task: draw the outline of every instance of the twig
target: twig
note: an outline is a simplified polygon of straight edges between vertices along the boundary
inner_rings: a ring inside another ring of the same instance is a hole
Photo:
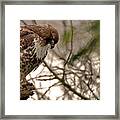
[[[59,82],[55,83],[53,85],[49,86],[49,87],[41,97],[42,99],[48,91],[54,86],[58,84]]]
[[[56,78],[57,79],[62,83],[62,85],[69,89],[71,91],[78,96],[82,98],[81,99],[89,100],[91,99],[84,96],[80,94],[82,93],[78,93],[75,89],[71,88],[71,86],[65,83],[64,79],[59,78],[56,73],[52,71],[52,70],[47,64],[44,60],[43,62],[50,72],[53,73],[53,74]]]
[[[23,20],[20,21],[25,25],[27,25],[27,23]]]
[[[98,100],[100,99],[96,96],[98,95],[95,95],[95,94],[88,84],[84,83],[88,86],[89,89],[92,93],[94,97]]]
[[[32,20],[33,25],[37,25],[37,24],[36,20]]]
[[[35,92],[37,96],[38,100],[40,100],[40,95],[39,97],[40,91],[39,93],[35,85],[35,81],[33,79],[29,73],[29,75],[33,83],[35,88]]]
[[[63,77],[62,79],[64,79],[65,73],[65,68],[71,56],[73,48],[73,27],[72,20],[70,21],[71,29],[71,41],[70,39],[71,43],[71,47],[70,52],[67,59],[64,64]]]
[[[43,78],[39,79],[41,78],[36,79],[36,81],[48,81],[56,79],[55,77],[51,78],[46,79],[48,78],[45,79],[41,79]]]

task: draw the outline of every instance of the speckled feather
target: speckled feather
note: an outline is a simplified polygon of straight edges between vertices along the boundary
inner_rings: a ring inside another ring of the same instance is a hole
[[[42,61],[41,60],[45,58],[49,49],[54,47],[54,46],[58,41],[58,34],[57,30],[50,25],[24,25],[26,26],[21,26],[20,35],[20,74],[21,80],[25,78],[31,71],[35,69],[40,65]],[[50,41],[54,40],[53,41],[53,42]]]

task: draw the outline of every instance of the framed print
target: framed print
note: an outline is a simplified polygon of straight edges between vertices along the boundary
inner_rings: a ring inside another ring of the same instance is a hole
[[[119,53],[119,1],[109,1],[13,1],[2,1],[1,6],[2,11],[1,14],[1,77],[1,118],[6,119],[61,119],[119,119]]]

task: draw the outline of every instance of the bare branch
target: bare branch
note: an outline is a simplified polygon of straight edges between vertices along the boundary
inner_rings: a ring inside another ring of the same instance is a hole
[[[81,97],[81,99],[89,100],[90,99],[86,97],[82,95],[80,94],[82,93],[79,93],[72,88],[71,87],[71,86],[65,83],[64,79],[59,78],[56,73],[52,71],[52,70],[47,64],[44,60],[43,62],[50,72],[53,73],[54,76],[66,87],[75,94],[80,97]]]

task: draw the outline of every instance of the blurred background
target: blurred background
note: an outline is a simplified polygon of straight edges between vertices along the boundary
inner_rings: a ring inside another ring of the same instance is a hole
[[[20,23],[21,26],[26,25],[30,25],[35,24],[39,25],[44,24],[49,24],[56,28],[59,34],[59,41],[56,45],[54,49],[52,49],[48,52],[47,56],[42,64],[35,71],[30,73],[26,78],[29,82],[33,83],[35,87],[34,93],[35,94],[28,99],[29,100],[99,100],[100,98],[100,21],[98,20],[43,20],[21,20]]]

